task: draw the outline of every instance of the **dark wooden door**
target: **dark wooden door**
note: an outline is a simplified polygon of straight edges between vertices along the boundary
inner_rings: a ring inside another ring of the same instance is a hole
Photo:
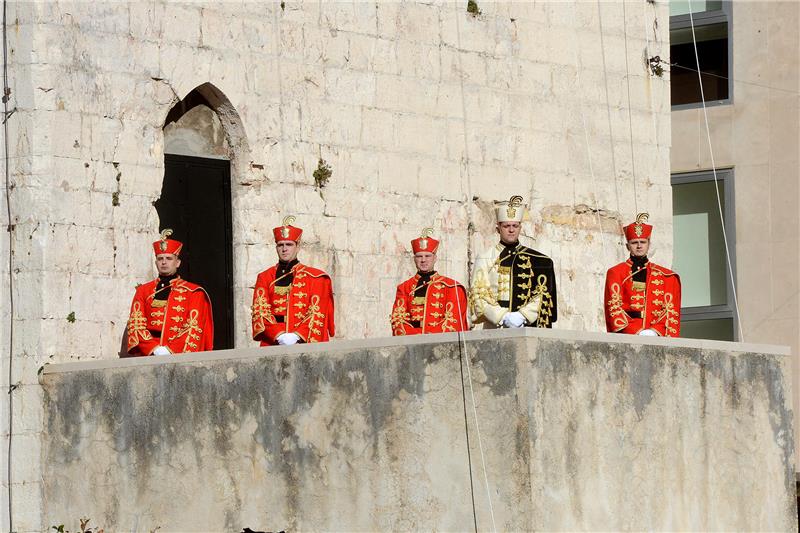
[[[233,308],[232,222],[229,161],[165,154],[165,173],[161,196],[155,204],[160,220],[159,229],[171,228],[175,232],[171,237],[184,243],[179,274],[186,280],[200,285],[205,288],[211,299],[214,323],[214,350],[233,348]]]

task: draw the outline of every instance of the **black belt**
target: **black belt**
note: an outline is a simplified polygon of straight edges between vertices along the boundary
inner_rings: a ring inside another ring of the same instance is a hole
[[[275,321],[278,323],[284,323],[285,321],[285,316],[281,315],[274,315]]]
[[[627,313],[629,317],[638,319],[642,318],[642,313],[639,311],[627,311]]]
[[[410,320],[409,322],[410,326],[416,328],[420,328],[421,326],[421,321],[419,320]]]

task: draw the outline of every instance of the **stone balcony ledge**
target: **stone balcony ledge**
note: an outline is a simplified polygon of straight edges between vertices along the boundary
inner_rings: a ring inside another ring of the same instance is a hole
[[[41,376],[45,409],[42,455],[44,523],[64,523],[85,515],[108,530],[148,531],[159,525],[164,531],[317,530],[797,530],[789,350],[785,347],[683,339],[667,339],[569,331],[524,329],[333,342],[316,345],[240,349],[167,357],[134,358],[47,365]]]
[[[517,330],[510,329],[474,330],[461,333],[451,333],[349,340],[335,339],[331,342],[288,346],[253,347],[184,354],[175,356],[131,357],[48,364],[43,367],[42,376],[68,372],[153,365],[212,361],[284,355],[315,354],[319,353],[330,354],[358,350],[429,344],[452,343],[458,341],[460,336],[464,341],[526,337],[558,339],[568,342],[604,342],[618,344],[664,346],[702,350],[722,350],[731,353],[761,353],[779,356],[791,356],[791,351],[788,346],[695,339],[638,336],[586,331],[532,328],[522,328]]]

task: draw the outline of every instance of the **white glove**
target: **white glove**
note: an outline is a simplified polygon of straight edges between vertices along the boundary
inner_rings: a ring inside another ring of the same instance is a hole
[[[159,356],[164,355],[170,355],[171,353],[168,348],[165,347],[165,346],[159,345],[155,347],[151,353],[153,355]]]
[[[657,332],[655,330],[651,329],[644,329],[638,333],[638,335],[643,336],[659,336]]]
[[[519,328],[523,327],[526,321],[525,317],[521,313],[517,312],[508,312],[503,318],[502,323],[505,327],[510,328]]]
[[[276,340],[279,345],[293,345],[297,343],[300,339],[299,335],[295,333],[290,332],[288,333],[284,333],[278,336]]]

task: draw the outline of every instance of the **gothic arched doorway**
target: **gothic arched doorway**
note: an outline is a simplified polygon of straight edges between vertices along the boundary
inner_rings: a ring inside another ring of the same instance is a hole
[[[164,125],[165,146],[164,175],[161,196],[154,204],[159,216],[159,230],[173,228],[175,238],[184,242],[179,273],[185,279],[203,286],[211,297],[214,320],[214,350],[234,347],[234,319],[231,188],[231,168],[225,136],[219,118],[205,97],[196,88],[170,110]]]

